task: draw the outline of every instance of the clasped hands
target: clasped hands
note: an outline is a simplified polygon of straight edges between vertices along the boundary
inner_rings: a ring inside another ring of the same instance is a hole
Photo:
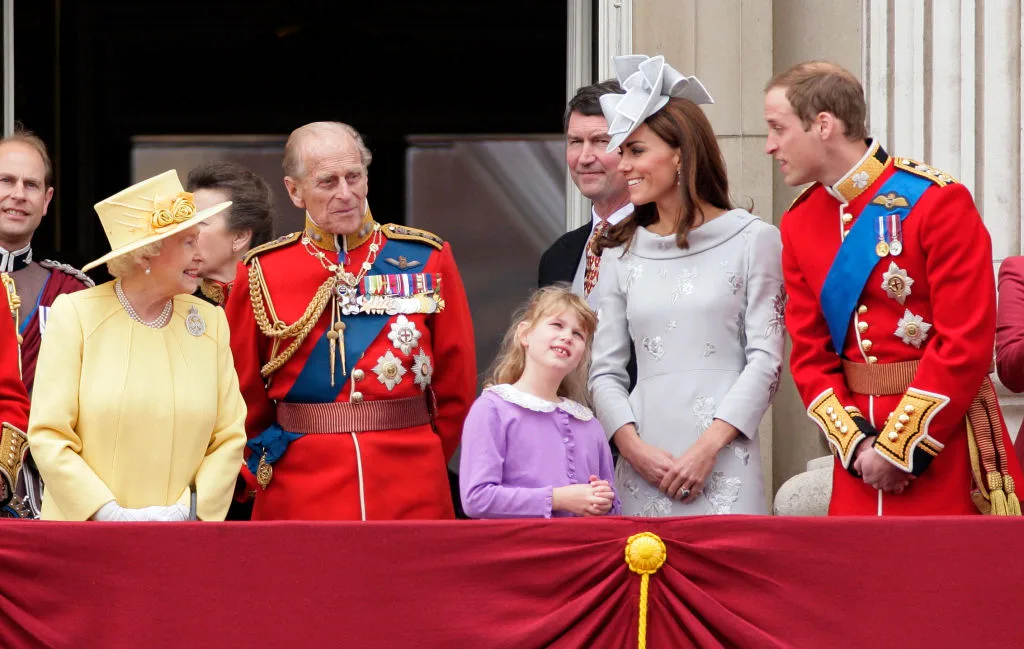
[[[188,508],[180,504],[168,506],[150,506],[136,509],[121,507],[115,500],[111,500],[102,506],[93,516],[93,520],[108,522],[185,522],[188,518],[189,512]]]
[[[876,489],[897,495],[902,493],[916,477],[900,469],[883,458],[878,452],[874,451],[873,446],[876,437],[872,436],[862,440],[855,451],[856,455],[853,464],[853,469],[859,473],[866,484]]]
[[[608,513],[613,505],[615,496],[613,489],[607,480],[603,480],[595,475],[591,475],[587,484],[575,484],[562,487],[557,487],[552,490],[552,510],[567,511],[580,516],[596,516]]]
[[[677,458],[667,451],[649,444],[640,439],[633,425],[628,424],[616,432],[615,439],[621,454],[644,479],[668,497],[688,504],[694,502],[702,492],[706,482],[714,467],[718,453],[739,435],[739,430],[723,420],[714,419],[712,423],[689,449]]]

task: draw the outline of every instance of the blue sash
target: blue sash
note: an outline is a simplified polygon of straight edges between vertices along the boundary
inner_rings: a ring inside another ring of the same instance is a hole
[[[890,208],[870,202],[862,211],[842,243],[825,279],[819,299],[830,333],[836,354],[842,354],[852,315],[869,276],[880,259],[875,251],[877,241],[875,225],[879,216],[899,214],[901,222],[906,218],[919,198],[933,184],[930,180],[897,168],[895,172],[878,191],[876,196],[881,196],[894,192],[906,199],[907,205]]]
[[[284,399],[287,403],[332,403],[350,379],[340,375],[340,367],[335,369],[337,373],[334,388],[330,384],[329,364],[330,360],[329,345],[325,330],[312,351],[295,382]],[[372,344],[393,316],[360,313],[353,315],[343,315],[346,368],[350,374],[367,348]],[[405,257],[409,261],[418,260],[418,268],[424,268],[435,249],[422,243],[388,239],[380,249],[373,265],[366,275],[393,274],[395,268],[384,261],[389,258]],[[266,462],[273,463],[281,457],[290,443],[304,435],[285,431],[275,423],[247,443],[252,452],[248,461],[249,469],[255,474],[260,459],[266,451]]]

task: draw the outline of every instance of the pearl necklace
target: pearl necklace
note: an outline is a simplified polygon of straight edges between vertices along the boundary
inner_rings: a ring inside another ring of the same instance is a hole
[[[151,321],[143,320],[138,314],[125,296],[122,287],[121,279],[119,277],[115,283],[114,290],[118,300],[131,319],[143,325],[151,328],[158,329],[165,327],[169,323],[173,308],[173,300],[168,300],[160,315],[155,319]]]

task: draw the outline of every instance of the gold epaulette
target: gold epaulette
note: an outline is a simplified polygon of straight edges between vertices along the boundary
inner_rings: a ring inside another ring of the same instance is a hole
[[[283,236],[276,239],[260,245],[248,251],[243,259],[243,263],[248,264],[255,256],[266,252],[292,243],[298,240],[302,234],[301,232],[294,232]]]
[[[919,161],[908,158],[895,157],[893,163],[896,168],[901,169],[930,180],[940,187],[949,184],[957,184],[959,181],[950,175],[940,170]]]
[[[429,245],[438,250],[442,249],[445,241],[431,232],[420,229],[407,226],[392,224],[387,224],[382,227],[382,231],[387,238],[391,239],[415,241]]]
[[[796,197],[791,203],[787,211],[791,210],[795,207],[806,198],[810,195],[811,190],[819,186],[819,183],[815,182],[805,187]]]

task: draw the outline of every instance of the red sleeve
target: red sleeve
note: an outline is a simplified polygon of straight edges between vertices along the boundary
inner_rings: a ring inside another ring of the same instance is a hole
[[[794,380],[805,406],[809,407],[824,393],[831,389],[842,404],[853,404],[852,396],[847,387],[842,367],[840,354],[834,348],[829,330],[816,294],[806,280],[795,253],[797,249],[793,240],[794,218],[800,218],[788,212],[781,221],[781,233],[783,241],[782,259],[784,282],[787,298],[785,313],[786,327],[792,339],[790,366]]]
[[[450,460],[459,443],[463,424],[476,392],[477,376],[474,335],[469,307],[464,288],[449,244],[445,243],[439,254],[441,258],[439,264],[445,308],[431,319],[431,332],[435,363],[435,368],[431,385],[437,402],[437,413],[435,427],[441,439],[446,461]]]
[[[260,372],[263,362],[266,337],[260,332],[253,313],[249,290],[248,267],[239,263],[235,280],[225,308],[231,334],[230,345],[241,392],[247,408],[245,427],[248,439],[257,435],[274,422],[275,413],[264,380]],[[242,461],[241,475],[250,491],[256,488],[255,478]],[[247,458],[250,451],[247,447],[243,456]]]
[[[998,285],[998,299],[996,341],[996,362],[999,379],[1009,389],[1014,392],[1024,392],[1024,256],[1007,257],[1000,267]]]
[[[30,406],[26,389],[21,377],[17,336],[11,314],[6,290],[1,292],[3,297],[0,303],[0,422],[6,423],[23,432],[27,431]]]
[[[993,272],[991,239],[969,192],[963,185],[956,184],[931,190],[923,196],[917,207],[928,217],[927,224],[920,229],[929,286],[935,339],[927,346],[910,388],[933,393],[949,400],[930,423],[929,434],[943,443],[957,429],[992,364],[995,337],[996,311],[995,281]]]

